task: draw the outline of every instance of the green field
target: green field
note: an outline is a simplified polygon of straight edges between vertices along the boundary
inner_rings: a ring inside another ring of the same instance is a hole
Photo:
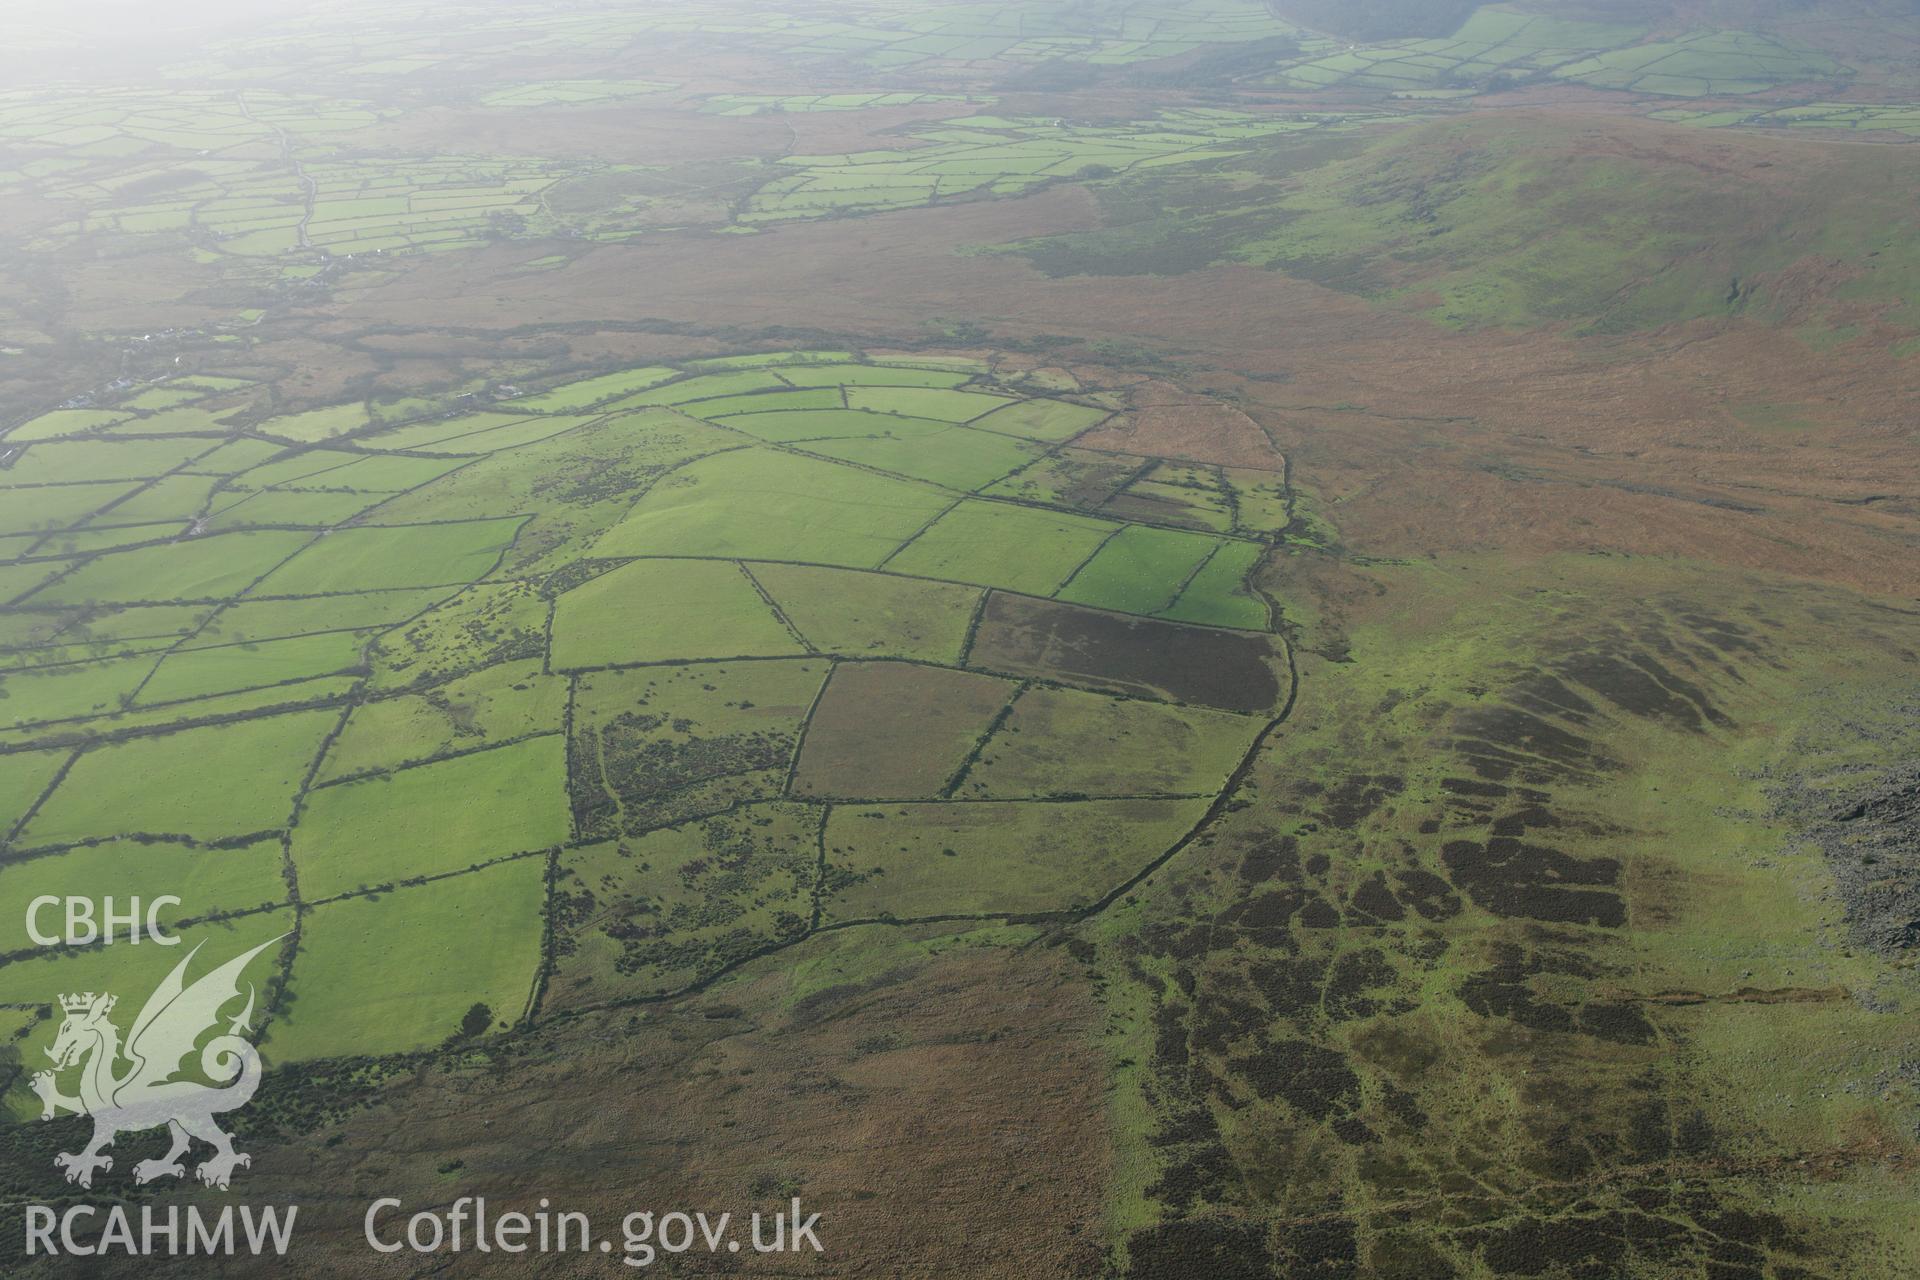
[[[1210,538],[1167,530],[1131,525],[1107,541],[1056,593],[1059,599],[1124,609],[1130,612],[1157,614],[1172,608],[1185,587],[1214,553],[1218,544]]]
[[[806,648],[766,602],[741,566],[724,560],[640,560],[606,573],[558,598],[553,625],[553,662],[557,669],[571,669],[738,656],[765,657],[807,652]]]
[[[203,842],[226,840],[284,828],[304,775],[331,724],[332,716],[317,712],[250,719],[235,727],[203,728],[109,743],[84,751],[15,842],[24,847],[43,847],[102,837],[146,836]]]
[[[460,1031],[464,1017],[476,1003],[489,1007],[495,1028],[517,1021],[527,1005],[540,962],[545,866],[537,859],[483,868],[471,874],[387,894],[357,897],[320,906],[305,923],[284,1018],[274,1024],[264,1049],[278,1062],[398,1052],[439,1044]]]
[[[895,657],[950,664],[958,661],[979,592],[961,585],[796,564],[756,563],[748,568],[789,621],[814,648],[852,658]]]
[[[504,857],[540,851],[565,843],[569,830],[565,792],[565,745],[559,736],[551,734],[316,788],[309,793],[291,847],[304,898],[320,901],[355,891],[453,873]]]
[[[1119,530],[1118,526],[1069,514],[990,502],[971,500],[957,503],[893,556],[885,566],[895,572],[996,586],[1032,594],[1049,595]]]

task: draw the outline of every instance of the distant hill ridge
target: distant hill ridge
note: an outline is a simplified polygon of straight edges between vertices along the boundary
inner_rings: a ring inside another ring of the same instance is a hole
[[[1808,17],[1823,13],[1846,18],[1909,16],[1920,13],[1920,0],[1523,0],[1507,7],[1573,20],[1645,23],[1652,26],[1711,26],[1737,29],[1786,17]],[[1450,36],[1483,4],[1478,0],[1273,0],[1271,7],[1281,18],[1318,31],[1362,42]]]

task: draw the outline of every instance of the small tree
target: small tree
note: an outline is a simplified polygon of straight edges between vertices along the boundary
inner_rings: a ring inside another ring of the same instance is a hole
[[[491,1028],[493,1016],[489,1006],[484,1003],[475,1003],[462,1018],[460,1026],[460,1033],[463,1038],[472,1039],[482,1036]]]

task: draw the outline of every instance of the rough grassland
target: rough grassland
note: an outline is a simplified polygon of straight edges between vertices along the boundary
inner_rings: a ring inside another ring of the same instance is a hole
[[[955,913],[1051,911],[1089,904],[1182,836],[1205,808],[1206,801],[1123,800],[1058,804],[1027,802],[934,805],[836,806],[826,836],[830,872],[843,885],[830,893],[825,906],[830,919],[909,917]]]
[[[1005,723],[989,738],[957,794],[967,798],[1008,799],[1073,795],[1207,794],[1220,789],[1263,725],[1257,718],[1145,701],[1124,701],[1080,691],[1035,687],[1022,694]]]
[[[966,672],[908,663],[843,663],[836,668],[813,713],[792,783],[795,795],[819,798],[901,799],[937,797],[960,769],[1018,686],[1013,681]]]
[[[457,749],[468,750],[531,731],[556,731],[561,727],[567,687],[561,678],[541,675],[538,660],[501,664],[436,688],[431,695],[414,695],[374,701],[357,708],[330,749],[316,781],[322,783],[350,775],[417,763]]]

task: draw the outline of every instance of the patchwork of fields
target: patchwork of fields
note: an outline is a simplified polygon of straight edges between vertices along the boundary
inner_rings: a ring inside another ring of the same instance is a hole
[[[243,279],[304,280],[349,256],[465,250],[508,239],[619,240],[660,230],[751,231],[777,224],[1028,193],[1052,181],[1100,182],[1160,168],[1228,159],[1289,135],[1404,120],[1513,83],[1577,85],[1658,98],[1731,98],[1795,85],[1842,86],[1851,73],[1826,54],[1781,35],[1701,27],[1682,31],[1554,17],[1503,5],[1482,6],[1451,37],[1344,45],[1282,23],[1250,0],[1192,0],[1107,8],[960,5],[915,12],[876,2],[828,20],[767,11],[750,23],[699,12],[551,15],[534,27],[477,9],[459,50],[448,50],[432,30],[383,10],[379,37],[318,36],[297,46],[305,93],[200,63],[175,68],[194,87],[0,94],[0,187],[41,211],[29,243],[36,252],[158,241]],[[639,100],[725,121],[951,106],[953,117],[901,130],[885,149],[771,155],[748,148],[717,163],[649,165],[476,146],[428,149],[377,142],[382,127],[402,128],[430,106],[509,115],[603,109]],[[1190,103],[1129,119],[962,115],[968,104],[994,101],[977,92],[982,67],[1127,66],[1246,46],[1263,51],[1220,72],[1228,83],[1342,96],[1340,111],[1258,110]],[[563,60],[590,46],[655,46],[663,40],[855,67],[835,92],[692,91],[670,80],[624,74],[537,76],[468,92],[443,78],[510,58]],[[1913,132],[1907,106],[1818,102],[1745,111],[1709,107],[1697,123],[1789,125],[1897,135]],[[217,62],[241,67],[288,56],[288,50],[238,43],[216,46]]]
[[[1831,102],[1817,102],[1801,105],[1745,110],[1741,109],[1707,110],[1676,108],[1655,112],[1653,117],[1702,127],[1721,128],[1740,126],[1810,130],[1830,130],[1838,133],[1879,134],[1900,134],[1920,138],[1920,105]]]
[[[273,257],[298,253],[313,261],[371,252],[440,251],[474,246],[502,236],[571,228],[586,235],[605,231],[596,218],[555,217],[549,198],[559,184],[633,172],[632,166],[538,158],[467,155],[367,155],[340,146],[339,137],[395,115],[360,100],[247,92],[128,92],[106,95],[14,95],[0,102],[0,138],[12,141],[15,164],[0,166],[0,184],[73,211],[40,224],[31,247],[47,252],[87,238],[171,237],[200,260]],[[510,106],[583,102],[626,91],[606,81],[526,85],[487,105]],[[592,211],[618,222],[628,209],[618,197],[598,201]]]
[[[0,1255],[21,1247],[21,1206],[70,1203],[81,1114],[43,1123],[31,1088],[70,992],[112,992],[130,1014],[189,948],[45,943],[22,907],[42,895],[180,900],[160,921],[208,960],[260,946],[251,1026],[268,1069],[234,1124],[248,1200],[299,1205],[303,1275],[367,1272],[361,1186],[423,1205],[530,1190],[608,1222],[645,1204],[821,1210],[830,1251],[789,1274],[1049,1275],[1137,1280],[1866,1280],[1919,1273],[1920,1074],[1913,1070],[1916,506],[1909,387],[1920,340],[1911,140],[1920,133],[1920,19],[1875,0],[1739,5],[1659,0],[468,0],[122,8],[152,43],[52,19],[0,21],[0,582]],[[174,1184],[135,1178],[159,1130],[120,1138],[92,1194],[165,1206]],[[26,1263],[22,1275],[121,1274],[99,1257]]]
[[[581,240],[618,240],[668,226],[749,231],[767,224],[906,208],[959,199],[1020,195],[1048,182],[1091,178],[1232,156],[1269,137],[1370,122],[1370,113],[1264,113],[1190,107],[1129,123],[1075,124],[1043,119],[961,116],[911,130],[907,147],[839,155],[789,155],[773,163],[744,158],[724,166],[648,166],[514,156],[365,154],[336,137],[394,116],[363,101],[235,93],[130,93],[102,100],[63,94],[0,99],[0,139],[13,138],[20,158],[9,169],[0,158],[0,190],[11,188],[73,213],[41,223],[32,246],[50,252],[86,239],[166,238],[201,262],[288,258],[296,272],[362,253],[447,252],[503,239],[562,235]],[[704,100],[697,109],[724,116],[847,111],[966,100],[951,95],[859,94],[802,98],[723,95]],[[543,81],[489,95],[482,104],[499,108],[590,105],[660,88],[643,82]]]
[[[1703,29],[1671,39],[1649,39],[1646,27],[1553,18],[1496,5],[1479,9],[1457,32],[1447,38],[1393,41],[1348,49],[1292,64],[1273,74],[1272,83],[1303,89],[1350,88],[1409,92],[1467,87],[1498,77],[1509,81],[1537,77],[1639,93],[1690,97],[1752,93],[1779,84],[1818,79],[1839,70],[1834,62],[1815,51],[1757,33]]]
[[[1097,7],[1070,0],[1043,0],[1039,3],[905,5],[887,0],[863,0],[827,11],[775,5],[746,10],[709,0],[625,11],[605,9],[505,15],[490,6],[389,5],[367,13],[352,35],[343,35],[338,20],[312,24],[319,29],[274,40],[235,40],[215,46],[205,59],[178,63],[170,70],[181,77],[246,80],[249,69],[283,54],[283,41],[297,41],[310,70],[345,79],[394,79],[433,73],[472,73],[512,57],[577,55],[613,48],[681,43],[703,50],[742,48],[789,59],[849,59],[872,71],[1008,66],[1069,59],[1097,65],[1119,66],[1294,33],[1257,0],[1125,0]],[[459,48],[448,49],[441,37],[450,19],[468,35]]]
[[[749,200],[739,220],[747,225],[921,206],[956,197],[1016,195],[1048,181],[1099,177],[1234,156],[1255,140],[1319,129],[1336,129],[1369,120],[1366,113],[1253,113],[1210,108],[1188,108],[1162,114],[1151,120],[1118,126],[984,115],[952,118],[910,134],[925,144],[907,151],[886,150],[835,156],[788,156],[781,165],[801,171],[766,183]]]
[[[276,992],[267,1049],[277,1062],[429,1048],[452,1036],[475,1004],[503,1024],[551,1011],[667,996],[813,933],[868,921],[1067,916],[1103,901],[1190,836],[1290,694],[1290,659],[1248,577],[1289,516],[1281,475],[1105,451],[1073,443],[1120,413],[1105,394],[1001,379],[973,359],[872,360],[853,352],[800,352],[637,368],[456,405],[342,405],[278,415],[251,379],[195,374],[89,397],[16,424],[0,437],[0,698],[1,891],[9,902],[62,878],[97,873],[195,889],[181,935],[233,949],[287,934],[256,975]],[[35,956],[15,917],[0,945],[0,1005],[48,990],[120,987],[152,959],[124,947]]]

